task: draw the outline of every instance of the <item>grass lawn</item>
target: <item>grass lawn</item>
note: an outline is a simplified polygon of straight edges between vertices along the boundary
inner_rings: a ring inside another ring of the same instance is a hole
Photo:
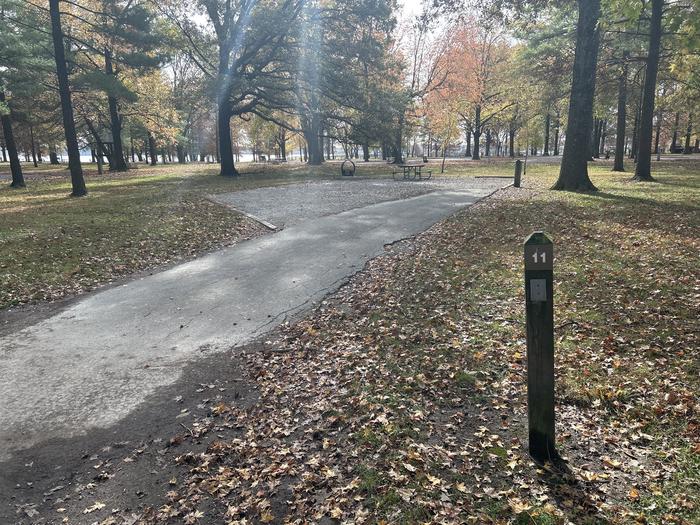
[[[374,261],[306,320],[284,327],[264,351],[247,355],[247,376],[257,383],[261,400],[251,408],[237,408],[235,399],[218,405],[182,437],[184,443],[212,439],[204,454],[178,452],[183,471],[160,508],[151,510],[149,522],[222,523],[255,523],[259,522],[596,524],[611,523],[700,524],[700,362],[698,358],[700,295],[700,163],[696,160],[655,164],[657,183],[630,183],[628,174],[610,174],[608,163],[592,165],[592,178],[602,191],[593,195],[546,191],[556,176],[556,166],[531,165],[522,190],[511,189],[466,210]],[[569,463],[570,475],[535,466],[526,455],[525,362],[522,241],[532,230],[546,229],[555,240],[555,299],[558,449]],[[238,428],[237,439],[225,433]]]

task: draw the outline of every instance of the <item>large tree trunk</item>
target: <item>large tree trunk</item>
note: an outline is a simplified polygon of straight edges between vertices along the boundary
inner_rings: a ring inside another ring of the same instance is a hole
[[[220,176],[233,177],[240,175],[235,167],[232,144],[232,137],[230,123],[231,116],[230,111],[225,102],[220,102],[218,110],[218,151],[220,159]]]
[[[492,142],[491,132],[490,128],[486,130],[485,145],[485,155],[486,157],[490,157],[491,142]]]
[[[59,0],[49,0],[49,4],[52,27],[52,34],[58,84],[61,103],[63,123],[69,160],[69,167],[71,175],[72,189],[71,196],[85,196],[87,192],[83,175],[73,113],[70,88],[69,87],[67,65],[66,67],[64,40],[61,25]]]
[[[590,153],[590,140],[593,117],[593,106],[597,59],[599,44],[599,31],[598,22],[600,14],[600,0],[579,0],[576,46],[565,144],[559,177],[553,189],[576,191],[596,191],[595,187],[589,178],[587,165]]]
[[[12,180],[10,186],[14,188],[24,188],[25,184],[12,127],[11,113],[5,114],[0,115],[5,143],[9,157]],[[5,103],[6,101],[4,91],[0,91],[0,102]]]
[[[551,119],[549,112],[545,116],[545,126],[544,143],[543,156],[549,156],[550,129]]]
[[[305,156],[305,160],[311,165],[321,165],[323,162],[323,154],[321,140],[321,131],[320,116],[317,112],[312,112],[311,116],[302,120],[302,130],[307,146]]]
[[[641,181],[654,181],[651,172],[651,152],[653,133],[653,120],[655,105],[656,86],[660,54],[660,45],[662,30],[662,15],[664,0],[651,0],[652,10],[650,26],[649,48],[648,52],[639,131],[639,146],[634,180]]]
[[[693,116],[690,112],[688,116],[688,121],[686,133],[685,143],[684,154],[691,154],[692,152],[691,142],[692,126],[692,120]]]
[[[365,162],[369,162],[370,158],[369,144],[367,140],[364,140],[362,144],[363,157],[363,161]]]
[[[473,130],[474,141],[472,153],[472,160],[480,160],[480,146],[481,124],[481,106],[477,105],[475,108],[475,124]]]
[[[121,172],[128,170],[128,166],[125,160],[122,139],[122,120],[118,108],[118,102],[115,96],[108,94],[108,103],[110,118],[110,123],[112,135],[113,147],[112,151],[113,161],[111,169]],[[104,55],[105,63],[105,73],[110,76],[114,76],[111,53],[109,50],[105,49]]]
[[[467,131],[466,136],[466,144],[465,157],[470,157],[472,153],[471,150],[471,132]]]

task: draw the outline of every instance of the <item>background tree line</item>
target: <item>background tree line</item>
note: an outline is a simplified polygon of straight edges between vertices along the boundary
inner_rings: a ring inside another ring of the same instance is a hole
[[[697,109],[700,98],[700,0],[585,0],[562,2],[539,0],[444,1],[427,3],[417,17],[397,23],[398,6],[389,0],[0,0],[0,99],[2,160],[10,163],[13,187],[24,187],[21,161],[58,164],[67,152],[75,196],[87,193],[79,153],[88,151],[100,170],[124,171],[139,163],[217,161],[222,176],[235,176],[242,149],[250,150],[256,160],[272,155],[284,161],[290,153],[313,165],[340,154],[368,161],[374,156],[399,162],[410,155],[480,157],[564,154],[558,188],[593,190],[586,164],[593,158],[614,154],[616,170],[625,170],[625,155],[634,161],[637,180],[651,180],[651,157],[654,153],[698,150]]]

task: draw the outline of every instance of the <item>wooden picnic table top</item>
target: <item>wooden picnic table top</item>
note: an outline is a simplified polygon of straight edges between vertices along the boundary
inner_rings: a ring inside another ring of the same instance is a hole
[[[421,167],[425,164],[421,163],[407,163],[403,164],[399,164],[398,167],[405,168],[410,168]]]

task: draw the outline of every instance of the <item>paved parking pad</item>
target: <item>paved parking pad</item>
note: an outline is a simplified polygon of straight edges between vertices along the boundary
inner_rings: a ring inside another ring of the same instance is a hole
[[[334,214],[377,203],[414,197],[436,191],[453,190],[458,191],[478,188],[493,189],[504,186],[508,182],[504,179],[444,178],[436,177],[428,181],[395,181],[391,179],[367,179],[361,178],[311,182],[213,195],[213,200],[257,217],[279,228],[287,227],[305,220]]]
[[[41,446],[47,440],[89,435],[92,429],[107,429],[131,413],[160,389],[177,381],[185,367],[207,354],[247,343],[293,316],[299,316],[343,284],[369,260],[382,252],[386,244],[420,233],[451,214],[505,185],[503,180],[472,179],[461,184],[376,182],[365,180],[313,183],[227,195],[235,205],[284,224],[284,230],[247,241],[140,279],[87,296],[52,317],[0,338],[0,466],[18,450]],[[431,193],[409,196],[432,189]]]

